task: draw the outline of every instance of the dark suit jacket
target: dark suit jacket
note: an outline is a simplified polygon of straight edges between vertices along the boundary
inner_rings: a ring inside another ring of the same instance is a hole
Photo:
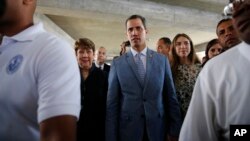
[[[94,65],[93,64],[91,70],[90,68],[90,73],[86,80],[84,80],[81,76],[81,106],[82,106],[79,119],[77,125],[77,141],[105,141],[105,124],[106,104],[106,100],[108,85],[108,80],[106,75],[103,71],[99,69]]]
[[[103,71],[108,75],[110,70],[110,65],[106,64],[105,62],[104,65]],[[94,62],[93,64],[97,67]]]
[[[104,63],[104,66],[103,71],[107,72],[108,74],[110,71],[110,66],[108,64]]]
[[[141,83],[136,67],[133,56],[131,51],[121,56],[113,61],[109,75],[109,85],[107,99],[106,122],[106,141],[142,141],[144,130],[146,127],[149,140],[152,141],[165,141],[167,134],[178,137],[181,125],[181,118],[179,106],[176,96],[169,62],[166,57],[148,49],[147,52],[145,81]]]

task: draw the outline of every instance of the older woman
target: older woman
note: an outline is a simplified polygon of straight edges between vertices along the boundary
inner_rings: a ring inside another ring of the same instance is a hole
[[[95,48],[94,43],[90,39],[82,38],[75,42],[75,50],[77,58],[78,63],[80,68],[81,78],[81,103],[82,107],[79,120],[77,126],[77,141],[89,140],[96,141],[105,141],[105,119],[106,99],[108,86],[108,82],[106,74],[100,69],[96,67],[93,63]]]
[[[207,61],[221,53],[222,50],[222,46],[220,44],[218,39],[211,39],[213,40],[209,41],[206,47],[205,54],[205,60],[202,64],[203,67],[207,62]]]
[[[200,62],[195,52],[192,40],[189,36],[183,33],[179,34],[177,34],[174,38],[172,44],[173,45],[172,54],[173,58],[171,67],[174,81],[175,84],[177,97],[180,103],[181,107],[182,118],[184,119],[185,116],[190,102],[193,90],[194,85],[199,72],[200,72],[201,67]]]

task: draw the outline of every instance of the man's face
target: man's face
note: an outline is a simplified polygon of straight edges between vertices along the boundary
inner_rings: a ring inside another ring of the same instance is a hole
[[[104,63],[106,59],[106,49],[104,48],[99,48],[99,50],[97,52],[97,60],[100,65],[103,64],[104,64]]]
[[[132,19],[127,21],[127,29],[126,34],[127,32],[127,37],[131,44],[131,47],[136,48],[143,47],[141,46],[146,46],[146,37],[147,31],[143,25],[142,21],[140,21],[142,20],[138,18],[136,19]]]
[[[250,12],[250,0],[244,0],[244,2],[238,3],[234,3],[233,20],[234,25],[241,39],[245,41],[246,43],[250,44]]]
[[[236,45],[241,42],[235,29],[233,25],[232,19],[228,21],[223,22],[218,26],[217,31],[217,35],[220,42],[224,49],[225,48],[230,48]]]
[[[157,43],[157,52],[165,55],[168,56],[168,55],[170,51],[170,45],[166,44],[165,43],[163,40],[159,40]]]

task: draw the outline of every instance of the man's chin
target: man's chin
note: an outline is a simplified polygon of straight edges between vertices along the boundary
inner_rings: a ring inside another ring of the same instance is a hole
[[[140,46],[139,43],[134,43],[130,46],[137,48]]]
[[[103,61],[98,61],[98,64],[104,64],[105,63],[104,59]]]
[[[240,40],[231,40],[233,41],[228,41],[226,45],[227,45],[228,49],[229,48],[233,47],[239,44],[240,42]]]

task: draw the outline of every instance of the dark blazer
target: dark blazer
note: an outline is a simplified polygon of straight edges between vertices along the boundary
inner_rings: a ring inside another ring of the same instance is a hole
[[[166,57],[149,49],[147,50],[146,69],[146,74],[144,83],[140,81],[135,62],[131,51],[112,61],[111,69],[109,76],[109,85],[107,99],[106,122],[106,141],[142,141],[144,130],[146,127],[149,140],[152,141],[165,141],[167,134],[178,137],[181,125],[181,118],[179,106],[176,96],[169,62]]]
[[[108,76],[110,69],[110,65],[109,65],[105,63],[104,64],[103,70]],[[93,64],[97,67],[94,62]]]
[[[105,126],[106,104],[106,99],[108,86],[108,82],[107,75],[101,70],[94,65],[93,64],[91,70],[90,68],[90,73],[86,80],[85,81],[82,77],[81,82],[81,104],[82,106],[79,119],[77,125],[77,141],[105,141]]]
[[[109,65],[105,63],[104,64],[103,72],[104,71],[108,73],[110,72],[110,65]]]

